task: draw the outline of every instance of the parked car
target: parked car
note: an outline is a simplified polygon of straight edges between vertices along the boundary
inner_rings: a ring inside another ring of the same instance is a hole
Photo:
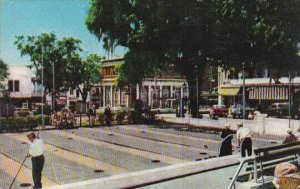
[[[268,110],[268,116],[272,116],[280,118],[289,116],[289,103],[272,103]],[[299,108],[291,107],[291,118],[296,118],[296,116],[299,120],[300,116],[300,113]]]
[[[242,118],[243,116],[243,105],[241,104],[236,104],[238,105],[234,105],[230,107],[231,110],[231,114],[233,118]],[[246,106],[245,111],[245,117],[248,118],[249,113],[254,113],[255,109],[248,106]]]
[[[211,106],[203,105],[199,106],[199,110],[198,108],[199,114],[209,114],[210,112]]]
[[[213,105],[210,111],[210,117],[217,117],[215,116],[222,117],[227,117],[228,115],[228,108],[224,105]]]
[[[151,109],[151,113],[152,112],[159,114],[163,114],[174,113],[177,111],[175,109],[167,107],[161,107],[157,108]]]

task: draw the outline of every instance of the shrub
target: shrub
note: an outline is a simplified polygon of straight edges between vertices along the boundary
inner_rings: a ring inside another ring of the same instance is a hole
[[[19,130],[25,128],[26,128],[27,119],[23,117],[19,116],[17,118],[16,116],[14,120],[15,124],[15,129]]]
[[[44,123],[45,125],[49,125],[50,123],[50,116],[48,115],[44,115]],[[35,119],[38,119],[38,123],[41,124],[42,124],[42,115],[35,115],[38,117]]]
[[[29,115],[29,111],[23,110],[22,110],[18,112],[18,116],[23,117],[27,117]]]
[[[114,119],[116,120],[118,124],[122,124],[123,120],[125,119],[126,113],[125,111],[120,111],[116,112]]]
[[[150,111],[146,111],[148,112],[145,112],[145,122],[148,124],[154,124],[155,122],[155,112]]]
[[[32,125],[32,127],[37,127],[39,123],[40,119],[39,116],[28,116],[27,119],[27,123],[29,126]]]
[[[144,119],[141,112],[133,111],[131,113],[131,122],[135,124],[138,124],[143,123]]]
[[[97,116],[96,116],[100,125],[104,125],[105,121],[105,118],[104,113],[99,112],[99,114],[97,111]]]
[[[134,104],[134,108],[136,112],[142,112],[143,103],[142,100],[138,99],[137,99]]]
[[[43,110],[45,115],[51,115],[51,106],[47,105],[44,105]],[[35,111],[35,115],[43,114],[42,113],[42,106],[39,106],[36,112]]]

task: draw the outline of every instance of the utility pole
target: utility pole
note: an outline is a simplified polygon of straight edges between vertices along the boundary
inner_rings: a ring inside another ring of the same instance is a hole
[[[291,74],[289,70],[289,88],[288,93],[289,91],[288,95],[289,103],[289,127],[290,129],[290,125],[291,113]]]
[[[42,114],[42,125],[43,127],[45,123],[44,116],[44,48],[42,45],[42,71],[41,75],[42,83],[42,108],[41,106]]]
[[[242,72],[243,78],[243,94],[242,99],[243,97],[242,101],[243,105],[243,119],[245,119],[245,109],[246,105],[245,98],[245,64],[243,61],[242,66],[242,70],[243,74]]]
[[[55,65],[53,61],[52,68],[53,76],[52,80],[53,78],[52,83],[53,81],[52,89],[53,87],[52,92],[52,111],[55,111],[55,92],[56,94],[55,87]]]

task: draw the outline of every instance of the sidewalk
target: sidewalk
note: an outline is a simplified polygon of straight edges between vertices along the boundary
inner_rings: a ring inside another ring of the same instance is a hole
[[[297,130],[300,125],[300,120],[279,119],[277,118],[267,118],[263,115],[259,116],[254,120],[247,120],[227,118],[220,118],[217,120],[210,119],[209,117],[205,117],[201,119],[186,117],[184,118],[176,117],[172,114],[159,114],[155,116],[159,120],[165,121],[170,123],[179,124],[189,125],[203,128],[223,129],[225,124],[227,123],[231,124],[231,128],[236,131],[238,122],[243,122],[244,126],[250,128],[253,132],[261,134],[277,135],[281,136],[285,136],[288,129],[291,128],[295,134]]]

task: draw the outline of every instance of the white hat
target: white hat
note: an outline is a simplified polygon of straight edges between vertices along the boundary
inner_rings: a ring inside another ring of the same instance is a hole
[[[27,133],[26,137],[27,135],[27,137],[32,135],[33,136],[35,137],[36,136],[34,132],[30,131],[32,132]]]

